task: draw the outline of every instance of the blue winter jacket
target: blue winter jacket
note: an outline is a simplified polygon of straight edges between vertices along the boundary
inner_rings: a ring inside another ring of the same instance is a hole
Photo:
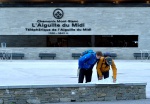
[[[91,69],[92,69],[97,61],[96,54],[97,53],[90,53],[86,54],[84,56],[80,57],[78,61],[79,69],[83,68],[81,69],[88,69],[86,70]]]

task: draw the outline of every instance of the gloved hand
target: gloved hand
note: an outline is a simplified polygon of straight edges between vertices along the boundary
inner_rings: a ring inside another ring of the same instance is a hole
[[[117,79],[114,79],[112,75],[113,83],[117,83],[116,82]]]
[[[104,77],[99,77],[98,81],[99,80],[102,80],[103,78]]]
[[[116,83],[116,79],[113,79],[113,83]]]

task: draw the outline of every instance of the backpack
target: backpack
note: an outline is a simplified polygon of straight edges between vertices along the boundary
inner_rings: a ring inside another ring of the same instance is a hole
[[[93,50],[87,50],[81,53],[81,57],[79,58],[79,68],[88,69],[93,67],[96,61],[95,57],[94,59],[93,57],[95,53]],[[82,65],[80,62],[83,62]],[[88,60],[87,58],[88,55]],[[86,62],[85,60],[86,58]],[[87,56],[86,57],[86,55],[87,55]]]
[[[110,57],[105,57],[105,62],[107,63],[105,63],[107,66],[112,65],[112,58]]]
[[[83,52],[82,52],[81,56],[85,56],[83,55],[90,53],[94,53],[94,51],[90,49],[91,50],[87,50]]]

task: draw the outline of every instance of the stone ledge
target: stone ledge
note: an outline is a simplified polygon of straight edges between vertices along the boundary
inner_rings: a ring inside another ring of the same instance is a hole
[[[144,82],[139,83],[141,82],[137,83],[138,82],[134,83],[115,83],[109,84],[111,83],[106,84],[102,83],[104,84],[98,83],[86,83],[72,84],[60,84],[46,85],[19,85],[15,86],[17,85],[11,86],[0,86],[0,89],[4,89],[19,88],[43,88],[58,87],[87,87],[102,86],[124,86],[139,85],[147,85],[147,83],[142,83]]]
[[[146,83],[123,83],[109,84],[91,83],[88,83],[84,84],[67,84],[47,85],[26,85],[18,86],[0,86],[0,103],[9,104],[13,103],[18,104],[42,104],[60,102],[75,102],[94,101],[102,101],[121,100],[129,100],[146,99]]]

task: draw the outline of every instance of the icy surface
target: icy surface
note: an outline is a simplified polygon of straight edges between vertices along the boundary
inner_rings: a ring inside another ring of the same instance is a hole
[[[77,71],[78,65],[77,67],[78,61],[76,60],[13,60],[11,61],[0,61],[0,86],[9,86],[28,85],[43,85],[62,84],[78,84]],[[146,91],[147,97],[148,98],[150,98],[150,61],[148,60],[115,60],[115,61],[118,71],[117,79],[117,83],[147,83]],[[106,80],[98,81],[95,67],[94,66],[93,71],[92,82],[90,83],[113,84],[111,78],[112,74],[112,70],[110,70],[110,78]]]

